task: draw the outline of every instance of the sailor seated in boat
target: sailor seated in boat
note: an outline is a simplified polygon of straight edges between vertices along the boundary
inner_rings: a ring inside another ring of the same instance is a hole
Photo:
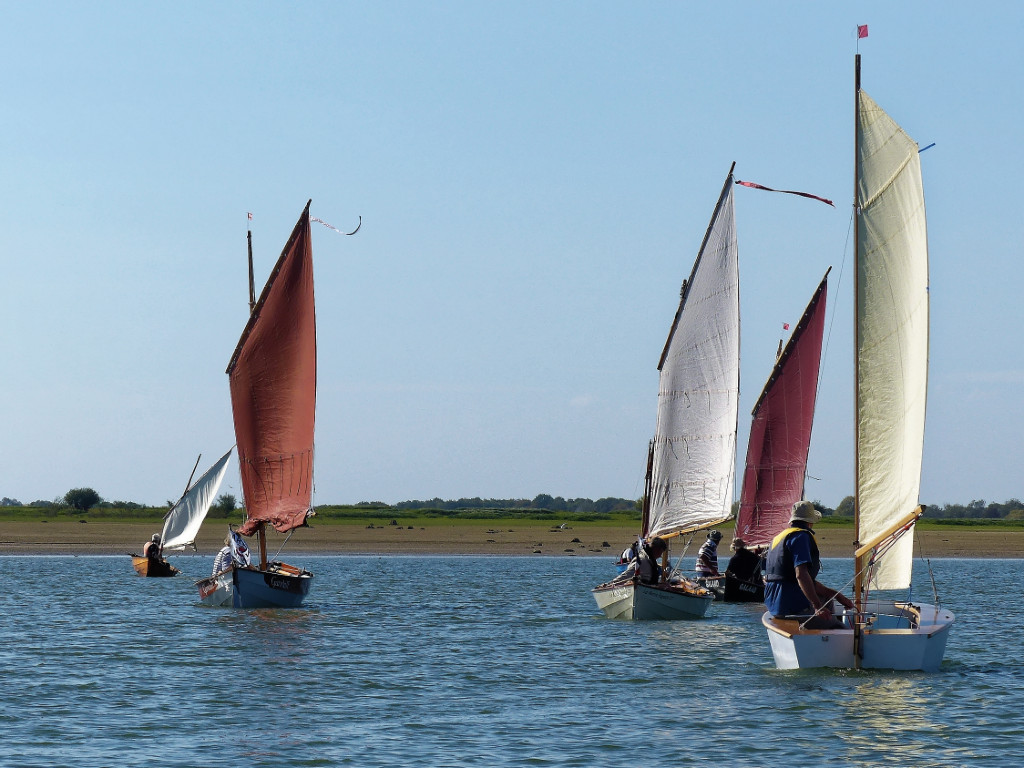
[[[727,564],[726,574],[745,582],[761,582],[760,569],[762,558],[758,553],[747,548],[746,543],[741,537],[735,537],[729,546],[734,553]]]
[[[830,589],[816,580],[820,567],[820,558],[812,527],[822,516],[812,502],[804,500],[793,505],[789,526],[775,537],[767,555],[765,571],[765,605],[774,618],[799,619],[802,627],[809,629],[828,629],[843,628],[844,624],[833,616],[829,607],[834,599],[848,609],[853,609],[853,603],[838,591]]]
[[[721,531],[713,530],[707,534],[706,540],[701,546],[698,552],[695,569],[698,577],[717,577],[721,575],[718,569],[718,564],[717,547],[722,537]]]
[[[142,556],[158,560],[161,558],[161,538],[159,533],[153,535],[150,541],[147,541],[143,548]]]
[[[658,584],[662,579],[662,568],[657,562],[667,550],[667,542],[659,537],[655,537],[649,542],[645,542],[627,568],[612,581],[612,583],[619,583],[632,581],[637,575],[641,584]]]

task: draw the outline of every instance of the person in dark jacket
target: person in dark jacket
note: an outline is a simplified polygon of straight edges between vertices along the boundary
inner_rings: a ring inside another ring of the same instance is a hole
[[[852,610],[854,604],[838,591],[828,588],[816,580],[820,567],[820,558],[812,527],[821,518],[821,514],[810,501],[796,502],[792,510],[789,526],[775,537],[767,554],[765,578],[765,606],[775,618],[799,618],[806,628],[815,629],[843,628],[843,623],[834,618],[829,607],[833,599]]]
[[[732,540],[730,548],[734,551],[727,565],[726,574],[731,575],[742,581],[749,582],[754,581],[758,574],[761,562],[761,557],[753,551],[747,548],[746,543],[742,538],[737,537]]]
[[[158,561],[161,557],[162,546],[160,534],[153,534],[151,540],[146,543],[143,548],[143,556],[151,558]]]

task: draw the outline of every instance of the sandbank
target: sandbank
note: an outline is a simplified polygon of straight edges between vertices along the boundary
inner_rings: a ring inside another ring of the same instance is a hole
[[[615,557],[638,534],[636,525],[574,522],[561,526],[547,521],[396,519],[395,526],[378,521],[327,522],[312,521],[311,527],[295,530],[285,549],[288,556],[341,554],[420,555],[429,554]],[[0,555],[119,555],[138,551],[159,527],[159,522],[130,522],[83,518],[85,522],[68,519],[45,521],[0,520]],[[915,534],[915,553],[934,558],[1018,558],[1024,556],[1024,531],[951,528],[920,530]],[[852,528],[819,527],[816,532],[822,557],[848,557],[851,553]],[[198,552],[212,555],[221,547],[227,528],[225,521],[207,520],[197,541]],[[268,549],[273,556],[284,541],[284,537],[272,532],[268,537]],[[732,532],[725,525],[720,553],[727,554]],[[683,550],[680,541],[672,541],[672,554],[677,557]],[[701,533],[687,551],[695,557]]]

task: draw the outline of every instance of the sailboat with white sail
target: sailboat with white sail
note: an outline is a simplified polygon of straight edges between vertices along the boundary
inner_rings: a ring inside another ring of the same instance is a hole
[[[247,608],[300,606],[311,588],[313,574],[306,569],[268,559],[266,531],[268,525],[283,535],[305,525],[312,509],[314,431],[317,363],[312,251],[308,202],[287,242],[257,302],[254,297],[250,232],[250,315],[228,367],[233,415],[246,516],[237,533],[256,537],[259,562],[250,566],[236,562],[223,571],[197,583],[202,603]]]
[[[727,570],[723,579],[724,599],[730,602],[763,602],[764,588],[754,551],[765,547],[786,527],[793,504],[802,499],[816,400],[827,300],[827,270],[785,346],[780,348],[774,367],[753,409],[743,480],[733,542],[741,540],[749,551],[748,558],[755,567],[752,571],[740,574]]]
[[[855,460],[856,468],[855,511],[857,548],[854,553],[854,610],[839,614],[843,629],[808,630],[801,620],[762,616],[778,668],[830,667],[935,670],[940,666],[954,616],[939,606],[911,600],[872,599],[871,591],[906,590],[911,584],[913,539],[907,535],[925,509],[918,504],[924,436],[928,359],[928,253],[924,199],[918,145],[860,88],[860,54],[855,63],[856,122],[855,183],[856,280],[855,285]]]
[[[668,540],[721,523],[730,518],[734,478],[739,386],[739,278],[733,195],[734,178],[731,167],[688,280],[683,283],[680,300],[659,364],[659,391],[656,430],[649,451],[641,538],[648,543],[657,538]],[[637,577],[630,580],[609,582],[591,590],[598,606],[607,617],[635,620],[697,618],[704,616],[714,598],[711,592],[684,578],[663,579],[649,585]],[[667,550],[663,556],[661,574],[669,572]]]
[[[180,551],[190,547],[195,550],[195,539],[216,497],[226,471],[232,450],[230,449],[192,485],[192,478],[201,456],[197,460],[185,491],[164,517],[160,540],[161,552]],[[162,557],[156,558],[131,554],[133,566],[138,575],[147,577],[176,576],[180,571]]]

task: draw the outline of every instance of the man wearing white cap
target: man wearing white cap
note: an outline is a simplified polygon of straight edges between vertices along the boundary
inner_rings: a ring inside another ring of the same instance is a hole
[[[852,602],[838,591],[830,589],[816,580],[820,567],[820,559],[812,528],[822,515],[810,501],[803,500],[793,505],[789,526],[775,537],[767,555],[765,577],[765,604],[771,614],[778,618],[789,617],[801,619],[805,627],[812,629],[841,628],[843,624],[832,616],[829,605],[833,598],[850,610],[854,607]]]

